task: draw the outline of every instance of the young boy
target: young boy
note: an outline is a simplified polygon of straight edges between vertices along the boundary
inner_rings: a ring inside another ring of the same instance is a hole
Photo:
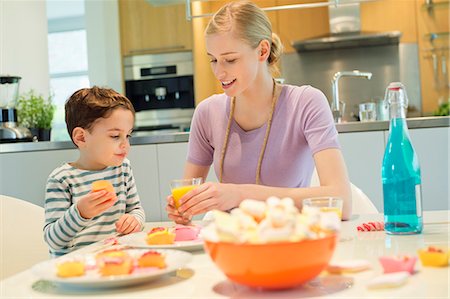
[[[103,239],[114,233],[127,234],[141,230],[145,221],[145,214],[140,202],[129,161],[126,157],[130,148],[129,138],[133,128],[135,111],[130,101],[125,97],[111,89],[95,87],[77,90],[67,101],[65,105],[65,118],[68,132],[80,153],[78,160],[70,163],[65,163],[53,171],[48,178],[46,189],[44,238],[50,247],[50,251],[53,256],[60,256],[84,246]],[[112,183],[115,192],[103,190],[92,192],[92,183],[99,180],[106,180]]]

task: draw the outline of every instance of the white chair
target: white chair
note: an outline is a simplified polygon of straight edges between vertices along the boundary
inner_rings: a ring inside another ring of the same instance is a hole
[[[351,182],[352,202],[352,214],[375,214],[379,213],[377,209],[373,203],[367,195],[360,189]],[[314,169],[310,185],[311,187],[316,186],[320,186],[320,181],[316,169]]]
[[[50,258],[48,247],[43,238],[44,214],[44,208],[30,203],[26,201],[4,195],[0,195],[0,212],[1,216],[0,225],[0,280],[19,272],[27,269],[39,262],[46,260]]]

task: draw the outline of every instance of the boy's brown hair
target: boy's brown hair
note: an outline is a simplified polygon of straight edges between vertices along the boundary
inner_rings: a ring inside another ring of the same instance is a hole
[[[135,115],[134,107],[128,98],[111,89],[94,86],[91,88],[84,88],[77,91],[69,97],[65,104],[65,120],[68,132],[73,142],[72,133],[77,126],[87,130],[90,130],[95,121],[100,118],[108,118],[114,110],[120,108],[126,109],[130,111]]]

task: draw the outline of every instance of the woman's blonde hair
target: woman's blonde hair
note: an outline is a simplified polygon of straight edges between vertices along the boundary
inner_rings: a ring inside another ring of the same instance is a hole
[[[283,46],[277,34],[273,33],[271,22],[263,10],[253,3],[249,1],[238,1],[228,3],[219,9],[214,15],[208,24],[204,35],[233,31],[236,36],[249,44],[252,48],[256,48],[262,40],[267,40],[271,44],[270,49],[270,54],[267,61],[273,75],[278,73],[277,63],[283,51]]]

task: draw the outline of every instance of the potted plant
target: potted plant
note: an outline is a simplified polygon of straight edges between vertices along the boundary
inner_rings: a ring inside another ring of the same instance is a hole
[[[30,91],[21,95],[18,100],[16,106],[19,123],[23,126],[29,128],[33,136],[37,136],[39,141],[50,141],[51,124],[54,116],[55,108],[56,108],[52,100],[52,96],[50,96],[46,99],[40,94],[36,94],[34,90],[30,90]]]

